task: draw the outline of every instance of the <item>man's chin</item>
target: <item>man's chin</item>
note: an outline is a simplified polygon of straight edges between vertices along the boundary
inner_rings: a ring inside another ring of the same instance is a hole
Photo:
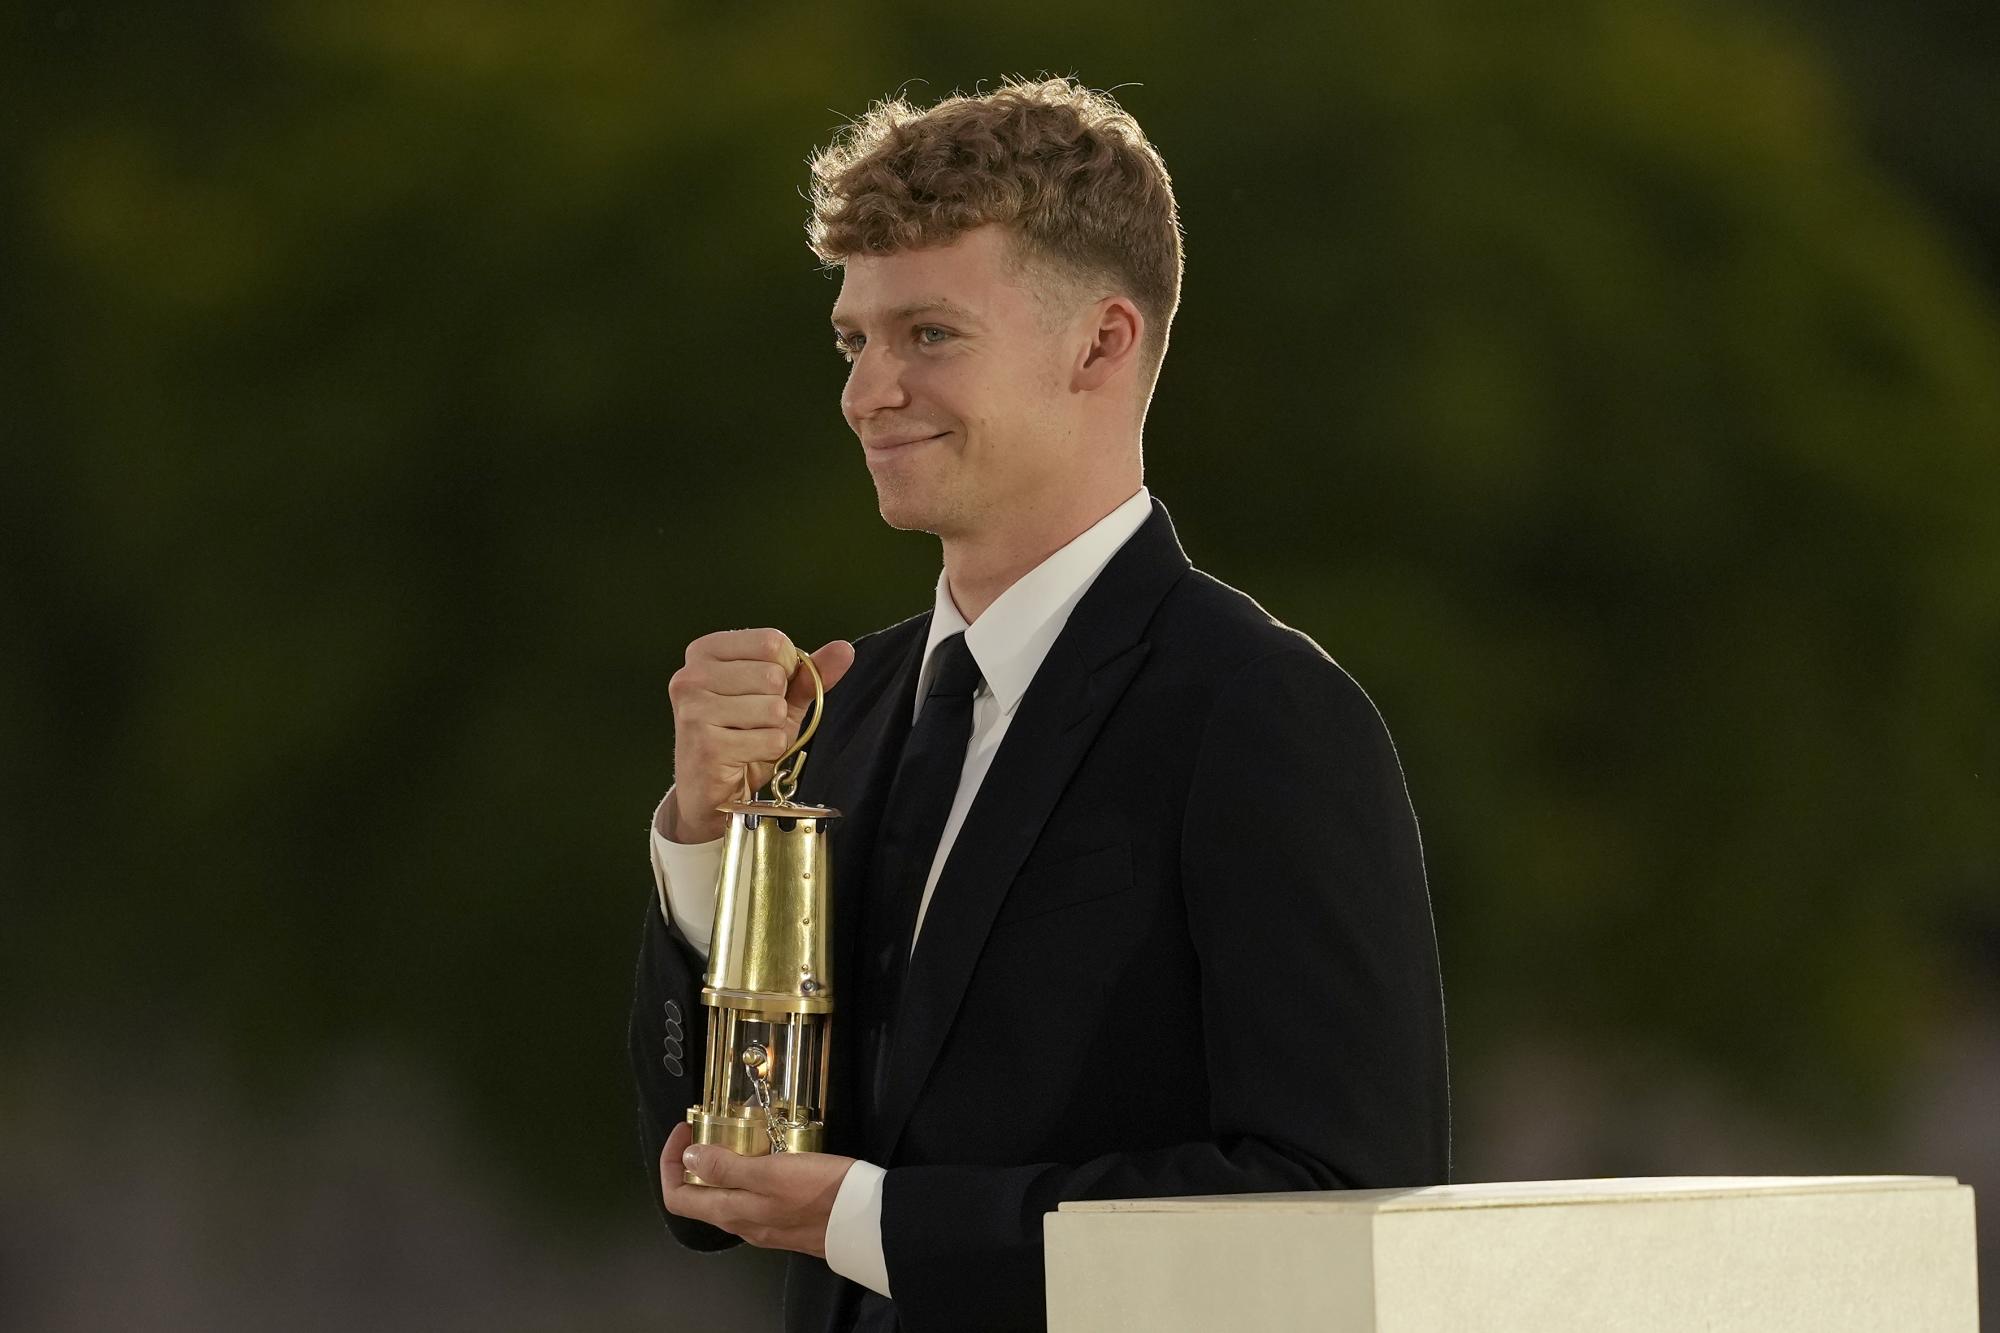
[[[921,532],[933,535],[940,535],[938,523],[934,519],[913,515],[906,515],[884,510],[881,515],[886,525],[896,530],[908,532]]]
[[[938,533],[940,518],[939,507],[925,498],[909,494],[900,488],[878,486],[878,510],[885,524],[896,530]]]

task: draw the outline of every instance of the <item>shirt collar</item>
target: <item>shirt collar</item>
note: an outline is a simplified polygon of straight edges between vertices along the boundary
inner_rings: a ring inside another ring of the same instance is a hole
[[[1003,591],[970,627],[951,598],[946,575],[939,574],[933,612],[917,685],[916,706],[920,710],[932,676],[934,650],[942,640],[961,631],[985,682],[982,688],[995,699],[1004,715],[1015,709],[1078,602],[1110,559],[1143,524],[1151,511],[1150,491],[1145,486]]]

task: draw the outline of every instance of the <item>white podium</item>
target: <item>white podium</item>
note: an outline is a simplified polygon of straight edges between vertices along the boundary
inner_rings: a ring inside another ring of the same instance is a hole
[[[1439,1187],[1066,1203],[1045,1218],[1050,1333],[1248,1333],[1252,1330],[1321,1330],[1327,1333],[1688,1333],[1880,1330],[1884,1333],[1976,1333],[1978,1326],[1973,1191],[1949,1176],[1661,1177],[1448,1185]]]

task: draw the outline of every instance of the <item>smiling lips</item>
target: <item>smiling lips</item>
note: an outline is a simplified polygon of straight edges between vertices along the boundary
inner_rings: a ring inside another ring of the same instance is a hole
[[[932,435],[908,437],[900,439],[875,442],[864,441],[865,448],[871,454],[888,452],[940,438],[950,432],[939,432]]]

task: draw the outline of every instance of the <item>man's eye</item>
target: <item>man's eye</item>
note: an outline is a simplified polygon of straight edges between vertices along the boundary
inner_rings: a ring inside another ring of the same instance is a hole
[[[937,326],[920,326],[917,331],[918,340],[927,345],[935,345],[951,336],[949,331]],[[938,338],[929,338],[930,334],[938,334]]]
[[[860,351],[863,340],[862,335],[853,335],[843,336],[837,335],[834,341],[834,349],[847,360],[852,361],[855,355]]]

